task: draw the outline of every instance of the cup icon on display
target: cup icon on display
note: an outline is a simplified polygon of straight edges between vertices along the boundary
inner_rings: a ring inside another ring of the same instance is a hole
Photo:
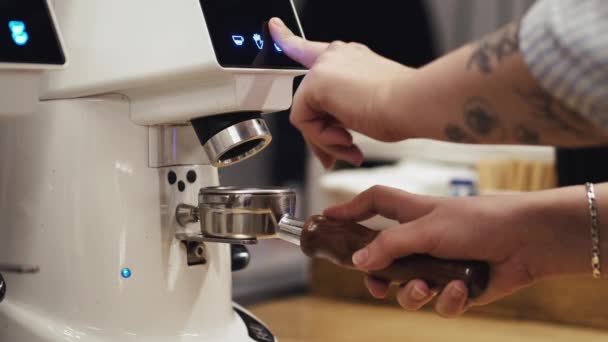
[[[256,33],[253,37],[255,43],[259,50],[262,50],[264,46],[264,40],[263,40],[261,35]]]
[[[245,38],[243,36],[239,35],[233,35],[232,38],[233,41],[236,46],[243,46],[245,41]]]
[[[29,35],[26,30],[26,26],[24,22],[16,20],[11,20],[13,21],[9,21],[8,25],[11,32],[14,43],[19,46],[25,46],[29,40]]]

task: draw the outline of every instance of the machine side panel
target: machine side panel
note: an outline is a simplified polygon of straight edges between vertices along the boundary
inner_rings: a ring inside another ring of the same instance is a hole
[[[178,202],[196,203],[198,188],[218,184],[217,170],[209,166],[188,166],[158,169],[148,167],[148,128],[133,124],[129,117],[129,103],[125,98],[107,97],[43,102],[37,114],[0,119],[0,218],[0,263],[39,265],[40,273],[33,275],[5,274],[8,290],[6,300],[0,306],[0,341],[50,342],[77,339],[81,341],[220,341],[249,341],[244,324],[232,310],[230,252],[228,245],[206,244],[207,264],[193,267],[187,267],[184,245],[174,238],[176,228],[173,205]],[[177,173],[178,183],[170,184],[166,178],[170,171]],[[198,172],[195,183],[189,182],[185,175],[192,170]],[[186,183],[185,190],[179,190],[179,180]]]
[[[60,73],[54,73],[46,79],[43,89],[43,98],[72,98],[114,92],[121,90],[138,88],[175,81],[192,79],[202,74],[207,74],[220,69],[213,53],[213,49],[199,2],[195,0],[168,1],[162,0],[113,0],[93,1],[71,0],[54,0],[54,5],[57,18],[64,37],[66,48],[71,57],[70,68]]]

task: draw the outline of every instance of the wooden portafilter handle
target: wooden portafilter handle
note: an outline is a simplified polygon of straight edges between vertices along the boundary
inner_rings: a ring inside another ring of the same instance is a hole
[[[460,280],[464,282],[468,289],[469,298],[474,299],[478,297],[486,290],[489,279],[489,264],[479,261],[455,260],[445,260],[426,255],[410,255],[396,260],[389,266],[383,270],[370,272],[370,276],[389,282],[404,284],[411,280],[419,279],[425,281],[430,288],[441,290],[451,281]],[[301,240],[301,249],[307,256],[324,259],[332,262],[337,265],[351,269],[355,268],[352,262],[352,257],[355,252],[365,247],[375,239],[379,233],[356,223],[349,223],[334,221],[322,216],[313,216],[307,220],[302,231]]]

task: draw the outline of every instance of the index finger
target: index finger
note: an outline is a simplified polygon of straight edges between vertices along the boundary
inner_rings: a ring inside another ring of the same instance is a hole
[[[310,69],[315,63],[317,59],[327,48],[329,44],[325,43],[309,41],[297,36],[285,25],[281,19],[277,18],[272,18],[269,23],[269,28],[273,39],[286,55],[292,59]]]
[[[439,199],[411,194],[394,188],[383,186],[375,186],[360,194],[348,203],[326,209],[324,213],[328,217],[339,220],[359,222],[370,218],[379,215],[389,219],[396,220],[402,223],[414,220],[426,215],[435,208]]]

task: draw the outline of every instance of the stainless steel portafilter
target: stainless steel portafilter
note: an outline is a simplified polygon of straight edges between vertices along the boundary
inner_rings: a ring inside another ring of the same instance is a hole
[[[198,207],[183,205],[178,207],[176,215],[178,222],[184,226],[196,222],[200,223],[200,241],[246,244],[254,243],[259,239],[278,238],[296,245],[308,256],[326,259],[342,267],[353,268],[352,255],[358,250],[368,245],[380,234],[354,222],[343,222],[332,220],[322,216],[314,216],[305,221],[295,220],[296,194],[293,190],[278,188],[257,188],[213,187],[200,189]],[[469,297],[474,298],[484,292],[489,280],[489,267],[485,262],[472,260],[446,260],[427,255],[409,255],[395,260],[390,266],[383,270],[371,272],[374,277],[391,282],[405,283],[413,279],[424,279],[431,287],[442,288],[453,280],[462,280],[469,288]]]

